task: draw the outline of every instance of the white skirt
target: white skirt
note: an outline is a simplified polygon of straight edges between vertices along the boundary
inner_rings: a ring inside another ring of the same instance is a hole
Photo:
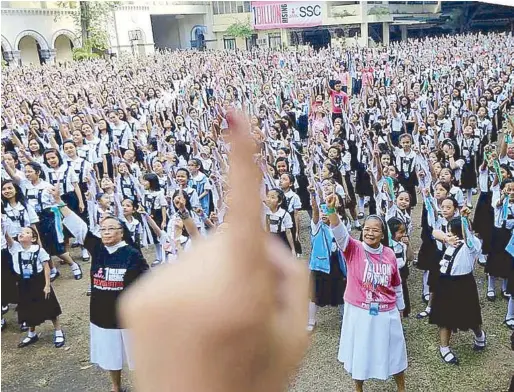
[[[406,345],[399,312],[396,308],[388,312],[381,312],[376,316],[371,316],[367,310],[345,303],[338,358],[344,365],[345,370],[350,373],[354,380],[380,379],[384,380],[407,369],[407,356]]]
[[[105,370],[122,370],[124,363],[127,363],[130,370],[133,370],[133,366],[129,352],[129,343],[128,330],[124,329],[106,329],[99,327],[92,323],[90,323],[90,352],[91,362],[98,365]]]

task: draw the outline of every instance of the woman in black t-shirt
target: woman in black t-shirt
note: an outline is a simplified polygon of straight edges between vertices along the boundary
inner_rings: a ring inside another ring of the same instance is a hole
[[[121,390],[121,372],[124,362],[128,363],[130,369],[132,369],[128,348],[128,341],[127,330],[121,329],[117,315],[117,301],[120,294],[149,267],[140,251],[131,246],[130,234],[122,222],[114,217],[105,217],[100,224],[100,229],[102,245],[92,262],[91,269],[90,332],[90,346],[91,362],[97,364],[103,369],[109,371],[112,384],[112,391],[117,392]]]

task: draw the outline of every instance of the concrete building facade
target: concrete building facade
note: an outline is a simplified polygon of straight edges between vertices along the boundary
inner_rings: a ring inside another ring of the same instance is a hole
[[[201,39],[208,49],[249,49],[254,46],[265,47],[280,47],[305,45],[322,46],[340,44],[354,44],[367,45],[374,42],[388,43],[392,37],[406,39],[410,28],[422,28],[430,18],[437,18],[441,10],[441,2],[434,1],[420,2],[384,2],[358,1],[306,2],[301,4],[317,6],[318,24],[314,27],[290,27],[255,29],[250,37],[244,38],[227,35],[227,29],[236,22],[254,28],[254,12],[258,2],[234,1],[124,1],[109,16],[108,26],[110,53],[130,52],[140,55],[148,55],[159,49],[185,49],[197,47]],[[38,64],[44,62],[66,61],[72,59],[74,47],[80,46],[80,40],[74,20],[74,15],[79,12],[77,2],[69,8],[62,8],[57,1],[26,2],[2,1],[1,17],[2,51],[3,60],[13,65]]]

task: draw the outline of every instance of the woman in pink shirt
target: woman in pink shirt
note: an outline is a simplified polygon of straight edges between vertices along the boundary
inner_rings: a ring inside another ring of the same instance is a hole
[[[407,367],[407,354],[400,313],[405,308],[400,276],[394,252],[386,246],[388,239],[387,228],[383,220],[377,215],[369,215],[363,225],[363,242],[353,239],[335,211],[336,195],[329,195],[326,200],[331,227],[337,244],[343,251],[347,264],[347,286],[344,297],[345,304],[338,358],[355,381],[356,391],[362,391],[364,381],[372,378],[385,380],[394,375],[399,392],[405,391],[404,371]]]

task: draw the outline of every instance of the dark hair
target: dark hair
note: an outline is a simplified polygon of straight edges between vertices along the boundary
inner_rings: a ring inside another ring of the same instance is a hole
[[[502,181],[500,185],[500,189],[503,190],[507,184],[512,183],[514,183],[514,179],[510,178],[507,178]]]
[[[389,230],[392,237],[396,234],[401,227],[407,228],[404,222],[398,218],[396,217],[392,217],[387,221],[387,225]]]
[[[15,183],[11,180],[4,180],[1,185],[2,191],[5,184],[12,184],[15,190],[15,195],[14,197],[16,202],[18,202],[23,205],[26,210],[26,202],[24,194],[19,185]],[[8,201],[2,194],[1,199],[5,206],[6,204],[7,206]]]
[[[178,170],[177,168],[176,174],[178,174],[178,172],[182,171],[186,173],[188,179],[192,178],[191,177],[191,175],[188,169],[184,168],[179,168]]]
[[[273,188],[268,191],[269,192],[276,192],[279,200],[279,204],[278,207],[281,208],[285,209],[287,212],[287,204],[284,192],[281,189],[277,188]]]
[[[154,173],[146,173],[143,178],[144,180],[149,182],[149,189],[152,191],[159,191],[160,189],[159,179],[157,175]]]
[[[50,153],[54,153],[57,157],[59,162],[59,166],[60,166],[64,163],[63,162],[62,158],[59,152],[54,148],[51,148],[44,151],[43,156],[44,162],[47,167],[50,167],[49,163],[48,165],[47,155]]]
[[[41,165],[39,163],[30,161],[26,165],[25,163],[25,167],[30,166],[38,175],[41,179],[45,179],[45,175]]]
[[[147,144],[152,148],[152,151],[156,151],[158,150],[157,139],[154,137],[150,137],[148,140]]]
[[[192,209],[191,201],[190,200],[190,196],[185,191],[178,189],[174,191],[171,200],[173,204],[174,199],[179,195],[181,195],[184,197],[185,201],[185,206],[188,211],[191,211]]]
[[[506,171],[509,176],[508,179],[512,178],[512,171],[509,165],[507,164],[500,164],[500,168],[502,168]]]
[[[332,163],[325,163],[324,166],[326,166],[329,171],[332,175],[332,178],[340,185],[344,184],[343,183],[342,177],[341,173],[336,165]]]
[[[459,239],[463,239],[463,235],[462,218],[460,217],[453,217],[448,224],[448,231],[459,238]]]
[[[294,189],[295,188],[294,183],[295,185],[295,178],[291,173],[287,172],[288,173],[284,173],[281,175],[285,175],[287,176],[289,180],[291,185],[291,189]]]
[[[192,158],[188,161],[191,162],[193,162],[199,169],[199,171],[203,173],[204,172],[203,165],[201,160],[197,158]]]
[[[178,140],[175,144],[175,151],[177,156],[182,156],[185,160],[189,160],[189,156],[190,154],[188,153],[186,143],[182,141]]]
[[[16,169],[20,169],[20,166],[18,154],[14,151],[5,151],[4,155],[7,154],[11,155],[11,156],[15,162],[15,167]]]
[[[452,203],[455,209],[458,210],[459,208],[459,206],[457,200],[452,196],[448,196],[450,197],[446,197],[443,201],[443,202],[447,200],[450,200]]]
[[[41,155],[44,153],[45,148],[42,142],[37,138],[33,138],[28,141],[28,143],[29,145],[31,141],[36,141],[39,147],[38,153]],[[33,152],[31,150],[30,153],[32,156],[33,154]],[[29,149],[30,151],[30,147]]]
[[[439,181],[434,185],[434,189],[435,187],[435,186],[439,185],[443,187],[447,192],[449,195],[451,188],[451,184],[449,183],[447,183]]]
[[[275,162],[275,167],[277,167],[279,162],[285,162],[287,167],[287,171],[290,171],[290,166],[288,158],[284,157],[278,157]]]

